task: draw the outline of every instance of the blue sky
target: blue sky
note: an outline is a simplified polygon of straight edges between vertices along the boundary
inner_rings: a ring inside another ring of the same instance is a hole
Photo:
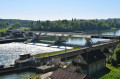
[[[0,0],[0,18],[7,19],[17,19],[34,20],[52,20],[67,19],[69,20],[73,18],[82,19],[99,19],[116,18],[120,18],[120,0]]]

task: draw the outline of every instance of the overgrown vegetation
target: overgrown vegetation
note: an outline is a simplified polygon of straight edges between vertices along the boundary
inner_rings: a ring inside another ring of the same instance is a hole
[[[36,74],[30,77],[24,79],[40,79],[40,76],[44,74]]]
[[[97,79],[120,79],[120,44],[118,44],[114,50],[114,51],[110,57],[109,59],[110,63],[111,64],[106,64],[106,68],[105,68],[94,74],[93,73],[93,77],[95,77]],[[108,52],[108,49],[106,47],[102,50],[104,53]]]
[[[120,67],[116,67],[112,66],[109,64],[108,65],[107,63],[106,68],[103,69],[92,75],[94,77],[97,79],[120,79]]]
[[[115,48],[113,53],[109,58],[110,64],[113,66],[118,66],[116,65],[120,64],[120,44],[118,44],[116,48]]]
[[[28,27],[20,27],[19,29],[22,31],[30,30],[30,28]]]
[[[58,51],[49,53],[45,53],[34,55],[40,57],[41,57],[53,55],[63,53],[65,53],[65,50],[61,51]],[[71,51],[73,51],[81,48],[73,48],[75,49],[70,49],[66,50],[66,52]]]
[[[109,47],[104,47],[101,51],[104,53],[109,53],[110,55],[110,52],[108,48]]]

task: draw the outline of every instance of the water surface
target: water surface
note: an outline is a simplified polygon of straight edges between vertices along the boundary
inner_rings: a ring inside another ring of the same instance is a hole
[[[35,73],[33,72],[22,72],[20,73],[14,73],[1,76],[0,75],[0,79],[22,79],[33,76]]]
[[[20,53],[21,54],[24,54],[29,53],[33,55],[35,54],[48,52],[57,51],[64,50],[64,46],[61,46],[59,49],[57,46],[47,47],[48,44],[34,43],[25,44],[23,43],[17,43],[13,42],[13,43],[0,44],[0,65],[8,65],[13,64],[15,59],[19,58]],[[23,72],[19,73],[15,73],[2,76],[0,76],[0,79],[23,79],[27,77],[29,77],[35,74],[34,72]],[[66,40],[66,44],[67,43],[73,44],[84,45],[86,41],[85,42],[85,38],[71,37],[63,37],[64,40]],[[115,35],[119,36],[120,34],[120,30],[116,30],[118,31],[103,32],[102,35]],[[92,41],[95,43],[99,41],[106,41],[111,39],[106,39],[92,38]],[[52,38],[47,38],[44,40],[55,41],[56,37],[50,37]],[[69,50],[72,47],[68,47]]]

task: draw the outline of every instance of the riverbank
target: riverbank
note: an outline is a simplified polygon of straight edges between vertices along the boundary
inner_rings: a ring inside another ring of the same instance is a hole
[[[119,79],[120,77],[120,66],[118,67],[111,66],[110,64],[106,64],[106,68],[105,68],[94,74],[93,73],[93,77],[95,77],[96,79],[100,78],[98,79]]]
[[[70,32],[66,33],[68,32],[62,32],[64,33],[60,32],[59,33],[53,32],[54,33],[47,32],[49,33],[41,33],[41,35],[52,36],[62,36],[69,37],[67,36],[74,37],[85,37],[90,38],[91,37],[90,33],[88,36],[88,34],[80,33],[74,33]]]
[[[23,38],[17,38],[15,39],[8,39],[0,40],[0,44],[8,43],[15,42],[23,42],[27,40]]]

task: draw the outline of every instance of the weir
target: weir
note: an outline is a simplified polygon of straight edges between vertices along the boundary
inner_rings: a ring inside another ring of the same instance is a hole
[[[86,51],[87,52],[94,50],[100,49],[104,47],[115,47],[118,43],[118,41],[111,41],[107,42],[104,42],[100,44],[94,45],[90,48],[88,47],[84,47],[77,50],[67,52],[53,55],[44,57],[36,57],[32,56],[31,60],[32,59],[30,63],[29,60],[31,58],[25,59],[21,59],[23,60],[19,59],[15,60],[15,64],[6,68],[5,67],[1,68],[0,67],[0,72],[1,76],[3,74],[14,72],[15,72],[23,70],[30,70],[32,69],[36,71],[37,72],[41,73],[56,69],[58,68],[55,66],[46,67],[42,67],[41,64],[46,64],[48,61],[51,62],[53,58],[61,58],[59,59],[64,60],[70,57],[74,57],[83,53]]]
[[[10,39],[0,40],[0,44],[8,43],[15,42],[22,42],[27,40],[23,38],[17,38],[15,39]]]

